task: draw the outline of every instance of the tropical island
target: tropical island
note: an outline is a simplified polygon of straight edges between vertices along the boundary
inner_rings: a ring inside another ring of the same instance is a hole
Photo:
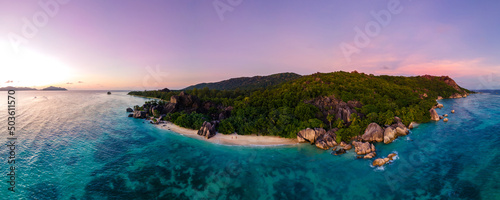
[[[50,90],[56,90],[63,91],[67,91],[67,89],[66,88],[51,86],[50,86],[46,88],[41,89],[45,91]]]
[[[5,91],[14,90],[19,91],[34,90],[38,90],[34,88],[24,87],[18,87],[8,86],[6,87],[2,87],[1,86],[0,91]]]
[[[34,91],[38,90],[35,88],[23,87],[18,87],[8,86],[6,87],[1,87],[0,90],[1,91],[15,90],[18,91],[29,91],[36,90]],[[48,86],[50,87],[47,87],[39,90],[47,91],[54,90],[67,91],[67,89],[65,88],[52,86]]]
[[[341,154],[353,147],[360,158],[370,159],[376,156],[376,150],[373,144],[379,142],[390,143],[399,136],[407,135],[410,129],[421,123],[448,119],[438,115],[435,109],[442,107],[436,100],[446,98],[459,98],[466,97],[473,92],[459,86],[454,80],[447,76],[433,76],[427,75],[411,77],[366,74],[364,73],[339,71],[331,73],[319,73],[303,76],[291,73],[274,74],[269,76],[231,79],[215,83],[197,85],[176,91],[167,89],[150,91],[135,91],[128,93],[132,95],[160,99],[147,101],[141,106],[137,105],[126,110],[133,113],[130,117],[145,118],[156,124],[165,123],[163,126],[174,131],[200,135],[207,140],[223,134],[228,138],[252,136],[273,136],[265,138],[281,139],[285,145],[300,142],[308,142],[322,149],[333,149],[335,154]],[[382,165],[390,161],[396,155],[389,155],[385,158],[376,159],[372,165]]]

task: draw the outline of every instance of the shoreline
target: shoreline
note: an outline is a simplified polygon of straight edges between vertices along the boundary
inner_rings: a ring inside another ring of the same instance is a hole
[[[206,141],[215,144],[225,145],[232,146],[274,146],[291,145],[295,145],[299,144],[299,138],[281,138],[277,136],[268,136],[246,135],[239,135],[236,133],[225,135],[227,134],[218,133],[214,136],[207,140],[204,136],[197,135],[198,130],[189,129],[178,126],[168,121],[163,121],[161,120],[159,124],[153,124],[158,128],[175,132],[178,134],[197,139]],[[404,127],[409,130],[417,127],[421,124],[413,122],[407,127]],[[444,98],[439,98],[435,100],[437,104],[438,102]],[[431,110],[436,108],[436,106],[432,106]],[[464,98],[468,96],[468,95],[465,96],[456,98]],[[454,98],[445,98],[447,99],[456,99]],[[439,117],[436,121],[440,121]],[[136,96],[135,94],[130,96]],[[148,98],[147,96],[142,98]],[[366,135],[366,129],[365,132]]]
[[[181,127],[167,121],[154,125],[160,129],[169,130],[178,133],[178,134],[197,139],[202,140],[216,144],[234,146],[271,146],[294,145],[299,144],[298,140],[289,138],[282,138],[275,136],[266,136],[244,135],[233,134],[227,135],[219,133],[207,140],[205,137],[197,135],[197,130],[190,129]]]
[[[128,95],[136,97],[144,98],[148,99],[152,99],[165,101],[167,101],[160,98],[152,97],[141,96],[137,95],[127,94]]]

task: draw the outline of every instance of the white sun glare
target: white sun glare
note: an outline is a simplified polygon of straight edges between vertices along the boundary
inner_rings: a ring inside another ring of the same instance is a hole
[[[23,87],[44,86],[54,84],[62,84],[70,78],[71,73],[69,67],[55,58],[33,51],[26,49],[17,53],[12,51],[8,43],[0,41],[0,86],[25,86]]]

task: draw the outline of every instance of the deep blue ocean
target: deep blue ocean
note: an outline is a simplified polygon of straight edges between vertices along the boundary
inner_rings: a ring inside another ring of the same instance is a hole
[[[408,136],[399,138],[389,145],[376,144],[377,157],[385,157],[392,152],[397,152],[397,159],[391,164],[377,168],[371,166],[372,160],[357,159],[353,151],[338,157],[308,144],[288,146],[256,147],[227,146],[210,143],[156,128],[143,120],[128,118],[125,108],[141,104],[147,99],[129,96],[124,92],[115,92],[108,96],[105,91],[20,91],[16,93],[16,182],[15,193],[8,190],[10,166],[7,162],[9,155],[7,136],[7,91],[1,91],[0,112],[0,143],[0,172],[0,199],[346,199],[500,199],[500,91],[471,95],[467,98],[440,100],[445,108],[437,110],[439,114],[449,114],[449,122],[440,121],[423,124],[414,129]],[[453,108],[456,112],[451,114]]]

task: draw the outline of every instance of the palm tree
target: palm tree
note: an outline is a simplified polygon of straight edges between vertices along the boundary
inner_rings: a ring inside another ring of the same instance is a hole
[[[327,119],[329,122],[330,128],[331,130],[332,126],[331,122],[333,121],[334,117],[334,115],[333,114],[329,114],[327,115]]]

